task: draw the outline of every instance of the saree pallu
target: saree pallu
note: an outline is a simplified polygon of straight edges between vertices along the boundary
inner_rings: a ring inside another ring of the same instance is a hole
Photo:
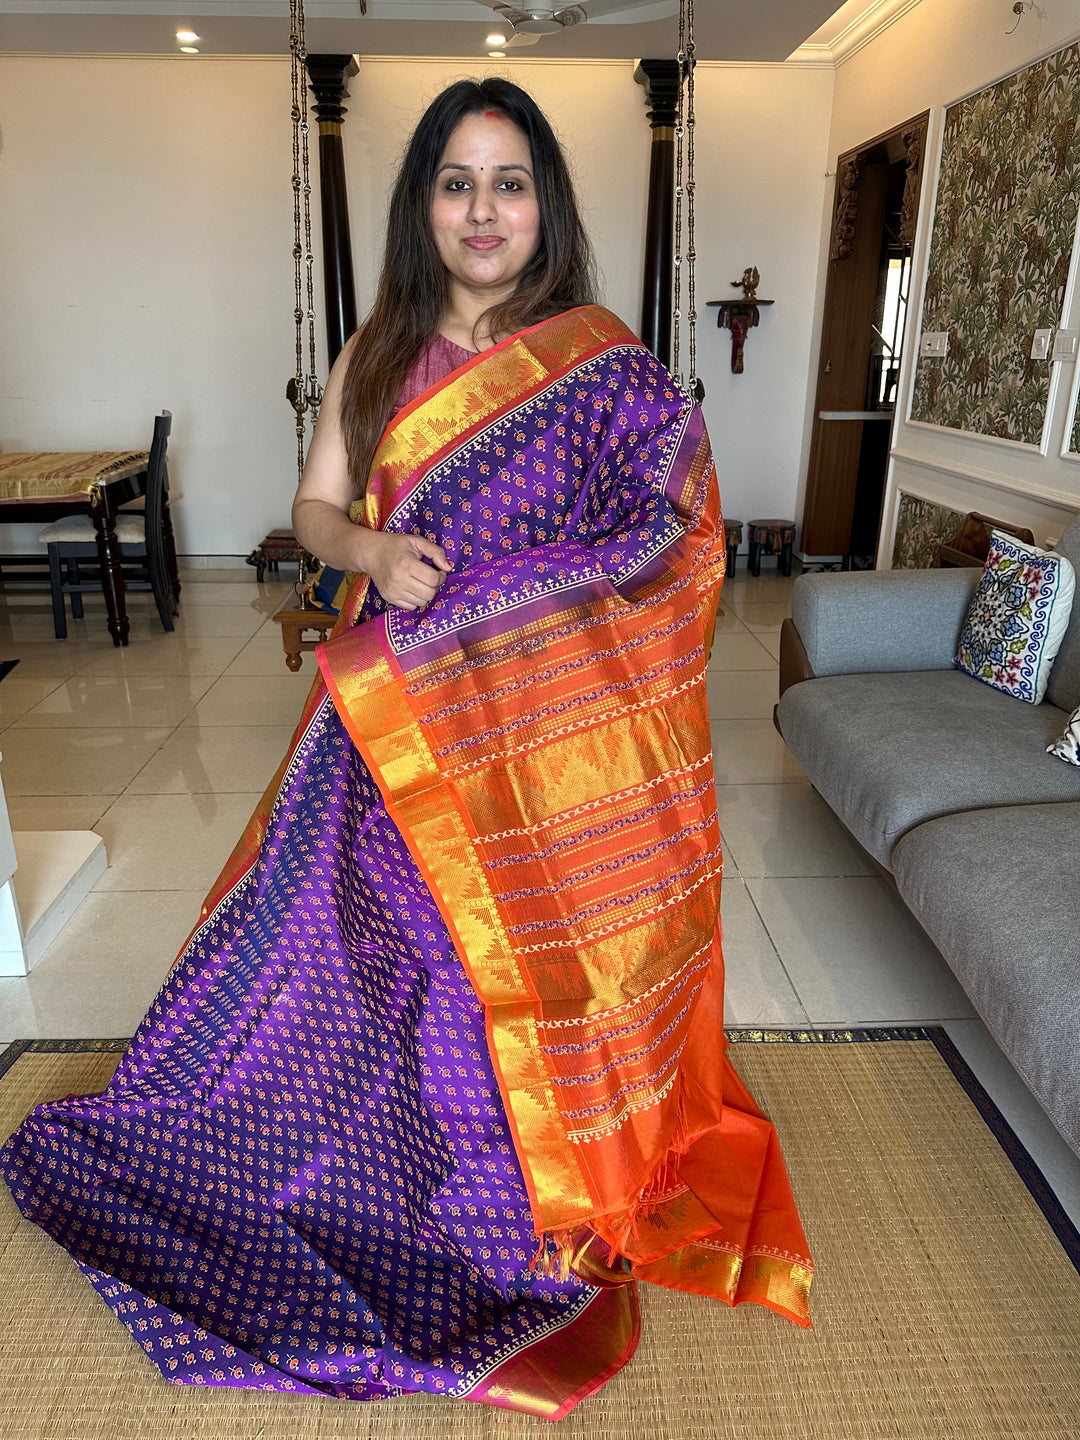
[[[289,751],[107,1091],[39,1106],[2,1151],[4,1173],[20,1208],[64,1245],[164,1374],[178,1382],[317,1391],[355,1400],[425,1390],[560,1417],[619,1369],[638,1343],[637,1279],[773,1308],[806,1326],[812,1268],[773,1127],[759,1113],[724,1054],[719,906],[721,867],[704,679],[725,554],[715,477],[700,411],[615,316],[588,306],[518,334],[455,371],[398,415],[381,442],[358,519],[375,528],[424,534],[444,547],[455,568],[423,611],[390,610],[364,576],[353,582]]]

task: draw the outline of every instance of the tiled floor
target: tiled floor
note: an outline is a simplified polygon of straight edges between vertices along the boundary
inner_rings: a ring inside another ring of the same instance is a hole
[[[288,590],[284,581],[256,586],[252,570],[188,570],[176,634],[165,636],[144,596],[134,596],[131,645],[120,651],[111,646],[99,604],[58,643],[44,597],[0,596],[0,659],[18,658],[21,664],[0,686],[0,768],[13,829],[93,828],[104,837],[111,864],[88,899],[28,979],[0,979],[0,1045],[18,1037],[125,1036],[135,1028],[198,914],[199,905],[283,752],[313,675],[310,656],[297,676],[286,670],[272,614]],[[729,1023],[734,1025],[833,1026],[942,1022],[1028,1147],[1074,1218],[1080,1221],[1080,1165],[999,1051],[943,960],[810,785],[773,728],[779,634],[793,584],[771,571],[754,580],[741,566],[725,587],[708,679],[720,818],[727,856],[723,906]]]

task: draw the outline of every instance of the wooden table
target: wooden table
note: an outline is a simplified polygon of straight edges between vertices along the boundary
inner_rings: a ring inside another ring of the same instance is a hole
[[[315,607],[289,602],[272,617],[281,627],[282,640],[286,663],[290,671],[299,671],[303,663],[303,652],[313,651],[328,638],[330,632],[338,619],[337,615]],[[304,632],[315,632],[317,639],[304,639]]]
[[[131,626],[126,611],[125,584],[115,526],[118,509],[129,500],[145,495],[149,454],[145,451],[118,452],[34,452],[0,453],[0,523],[53,522],[68,514],[87,514],[94,523],[109,630],[115,646],[127,645]],[[167,503],[164,510],[166,551],[174,583],[178,582],[175,549]]]

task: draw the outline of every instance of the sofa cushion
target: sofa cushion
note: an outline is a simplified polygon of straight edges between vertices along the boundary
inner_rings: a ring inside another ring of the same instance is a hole
[[[1048,747],[1048,753],[1072,765],[1080,767],[1080,706],[1069,716],[1064,733]]]
[[[956,663],[959,669],[1025,703],[1039,704],[1044,698],[1051,670],[1069,622],[1075,587],[1075,570],[1067,558],[1024,543],[994,528],[983,573],[961,633]]]
[[[899,892],[946,959],[995,1038],[1072,1147],[1080,1153],[1080,919],[1080,803],[1001,806],[939,818],[911,830],[894,848],[894,866]]]
[[[1080,702],[1080,605],[1074,605],[1073,613],[1050,674],[1046,697],[1052,704],[1066,711],[1072,711]],[[1056,546],[1057,552],[1068,558],[1080,576],[1080,520],[1076,520],[1066,531]]]
[[[820,677],[790,686],[779,703],[779,720],[785,741],[817,789],[870,854],[890,869],[892,849],[899,837],[926,820],[956,811],[1023,802],[1080,800],[1080,771],[1045,753],[1047,745],[1062,733],[1067,716],[1053,705],[1025,706],[955,670]]]

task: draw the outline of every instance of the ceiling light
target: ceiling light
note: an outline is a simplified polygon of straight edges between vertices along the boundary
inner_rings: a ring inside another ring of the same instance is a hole
[[[176,39],[183,45],[192,45],[201,38],[192,30],[180,30],[176,32]]]
[[[500,49],[490,49],[487,53],[489,58],[505,58],[506,52]]]
[[[199,49],[197,47],[186,45],[180,47],[181,54],[196,55],[200,53]]]
[[[506,36],[501,33],[495,32],[488,35],[485,42],[489,47],[500,47],[506,45]]]

